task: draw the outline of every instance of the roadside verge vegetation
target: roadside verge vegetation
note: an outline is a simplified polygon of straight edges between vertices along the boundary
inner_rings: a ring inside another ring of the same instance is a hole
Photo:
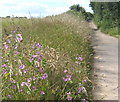
[[[92,60],[92,49],[90,45],[91,43],[91,35],[92,31],[89,27],[87,22],[82,18],[76,16],[71,13],[64,13],[64,14],[42,18],[32,18],[28,19],[24,18],[20,19],[21,18],[9,18],[11,19],[5,18],[2,22],[3,38],[2,42],[3,46],[2,51],[3,49],[2,60],[2,92],[3,100],[82,100],[83,102],[92,100],[92,96],[91,92],[92,88],[91,76]]]

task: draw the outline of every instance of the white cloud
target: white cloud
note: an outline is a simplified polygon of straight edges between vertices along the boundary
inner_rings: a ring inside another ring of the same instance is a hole
[[[30,11],[32,16],[40,16],[40,14],[45,16],[54,14],[58,14],[66,11],[69,10],[69,7],[74,4],[81,4],[79,5],[85,7],[86,10],[90,11],[89,6],[88,8],[89,2],[89,0],[9,0],[9,3],[8,0],[1,0],[0,3],[0,16],[5,16],[9,15],[11,16],[12,14],[16,16],[28,16],[28,11]]]

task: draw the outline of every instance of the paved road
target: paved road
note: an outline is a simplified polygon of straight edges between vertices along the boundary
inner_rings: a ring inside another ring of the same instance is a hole
[[[94,100],[118,100],[118,39],[107,35],[103,33],[98,30],[96,30],[96,26],[92,23],[90,23],[90,26],[94,29],[93,42],[93,46],[95,51],[94,62],[94,73],[93,71],[94,87],[93,92]]]

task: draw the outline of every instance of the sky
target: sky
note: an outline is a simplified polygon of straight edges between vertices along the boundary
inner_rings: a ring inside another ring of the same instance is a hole
[[[0,0],[0,17],[10,16],[14,15],[16,18],[16,16],[20,17],[20,16],[24,17],[25,16],[29,17],[30,15],[34,17],[43,17],[53,15],[60,14],[67,11],[68,10],[70,9],[68,8],[74,4],[78,4],[83,7],[84,7],[87,12],[92,12],[91,8],[89,6],[90,0]]]

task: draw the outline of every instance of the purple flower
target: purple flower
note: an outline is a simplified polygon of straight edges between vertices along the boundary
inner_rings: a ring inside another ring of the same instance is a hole
[[[18,52],[17,50],[16,54],[20,54],[19,50]]]
[[[7,42],[10,43],[12,42],[8,39]]]
[[[5,64],[3,64],[2,67],[7,67],[7,65]]]
[[[30,86],[31,86],[31,84],[29,82],[25,85]]]
[[[24,73],[28,73],[27,72],[26,68],[25,70],[23,70]]]
[[[38,55],[42,53],[40,52],[35,53],[38,54]]]
[[[81,87],[79,88],[78,89],[78,93],[85,92],[86,92],[86,91],[85,87]]]
[[[69,95],[68,100],[71,101],[72,99],[71,95],[70,97]]]
[[[35,76],[33,76],[33,80],[36,80]]]
[[[17,41],[20,42],[23,40],[22,35],[23,34],[17,34],[16,37]]]
[[[22,81],[21,86],[23,86],[27,83],[25,82],[23,82]]]
[[[71,95],[71,92],[68,92],[67,95]]]
[[[13,85],[13,89],[17,90],[15,89],[17,88],[16,85]]]
[[[40,68],[39,71],[42,72],[43,72],[43,68]]]
[[[6,68],[5,70],[4,68],[3,73],[6,74],[7,72]]]
[[[81,57],[76,57],[77,60],[83,61],[83,58]]]
[[[82,99],[81,102],[88,102],[84,99]]]
[[[33,86],[32,89],[35,90],[36,90],[36,86]]]
[[[41,48],[41,46],[38,42],[36,45],[37,48]]]
[[[44,73],[42,77],[40,79],[42,80],[48,78],[48,74],[46,73]]]
[[[21,66],[18,68],[23,69],[24,69],[25,65],[21,64],[23,65],[19,65]]]
[[[7,49],[8,47],[7,43],[6,45],[5,43],[4,48]]]
[[[32,58],[37,58],[38,55],[32,55]]]
[[[11,95],[8,95],[8,98],[11,98]]]
[[[24,90],[20,89],[19,88],[18,92],[22,92]]]
[[[64,70],[64,73],[68,72],[66,71],[68,70]]]
[[[11,83],[16,83],[16,81],[14,80],[10,80]]]
[[[15,49],[19,48],[18,47],[17,44],[14,48]]]
[[[66,74],[66,78],[63,78],[64,81],[70,81],[72,76],[68,74]]]
[[[83,89],[82,88],[78,88],[78,93],[81,93]]]
[[[43,95],[46,93],[43,91],[40,92],[42,96]]]
[[[27,83],[30,83],[31,79],[29,77],[27,81],[29,82]]]

